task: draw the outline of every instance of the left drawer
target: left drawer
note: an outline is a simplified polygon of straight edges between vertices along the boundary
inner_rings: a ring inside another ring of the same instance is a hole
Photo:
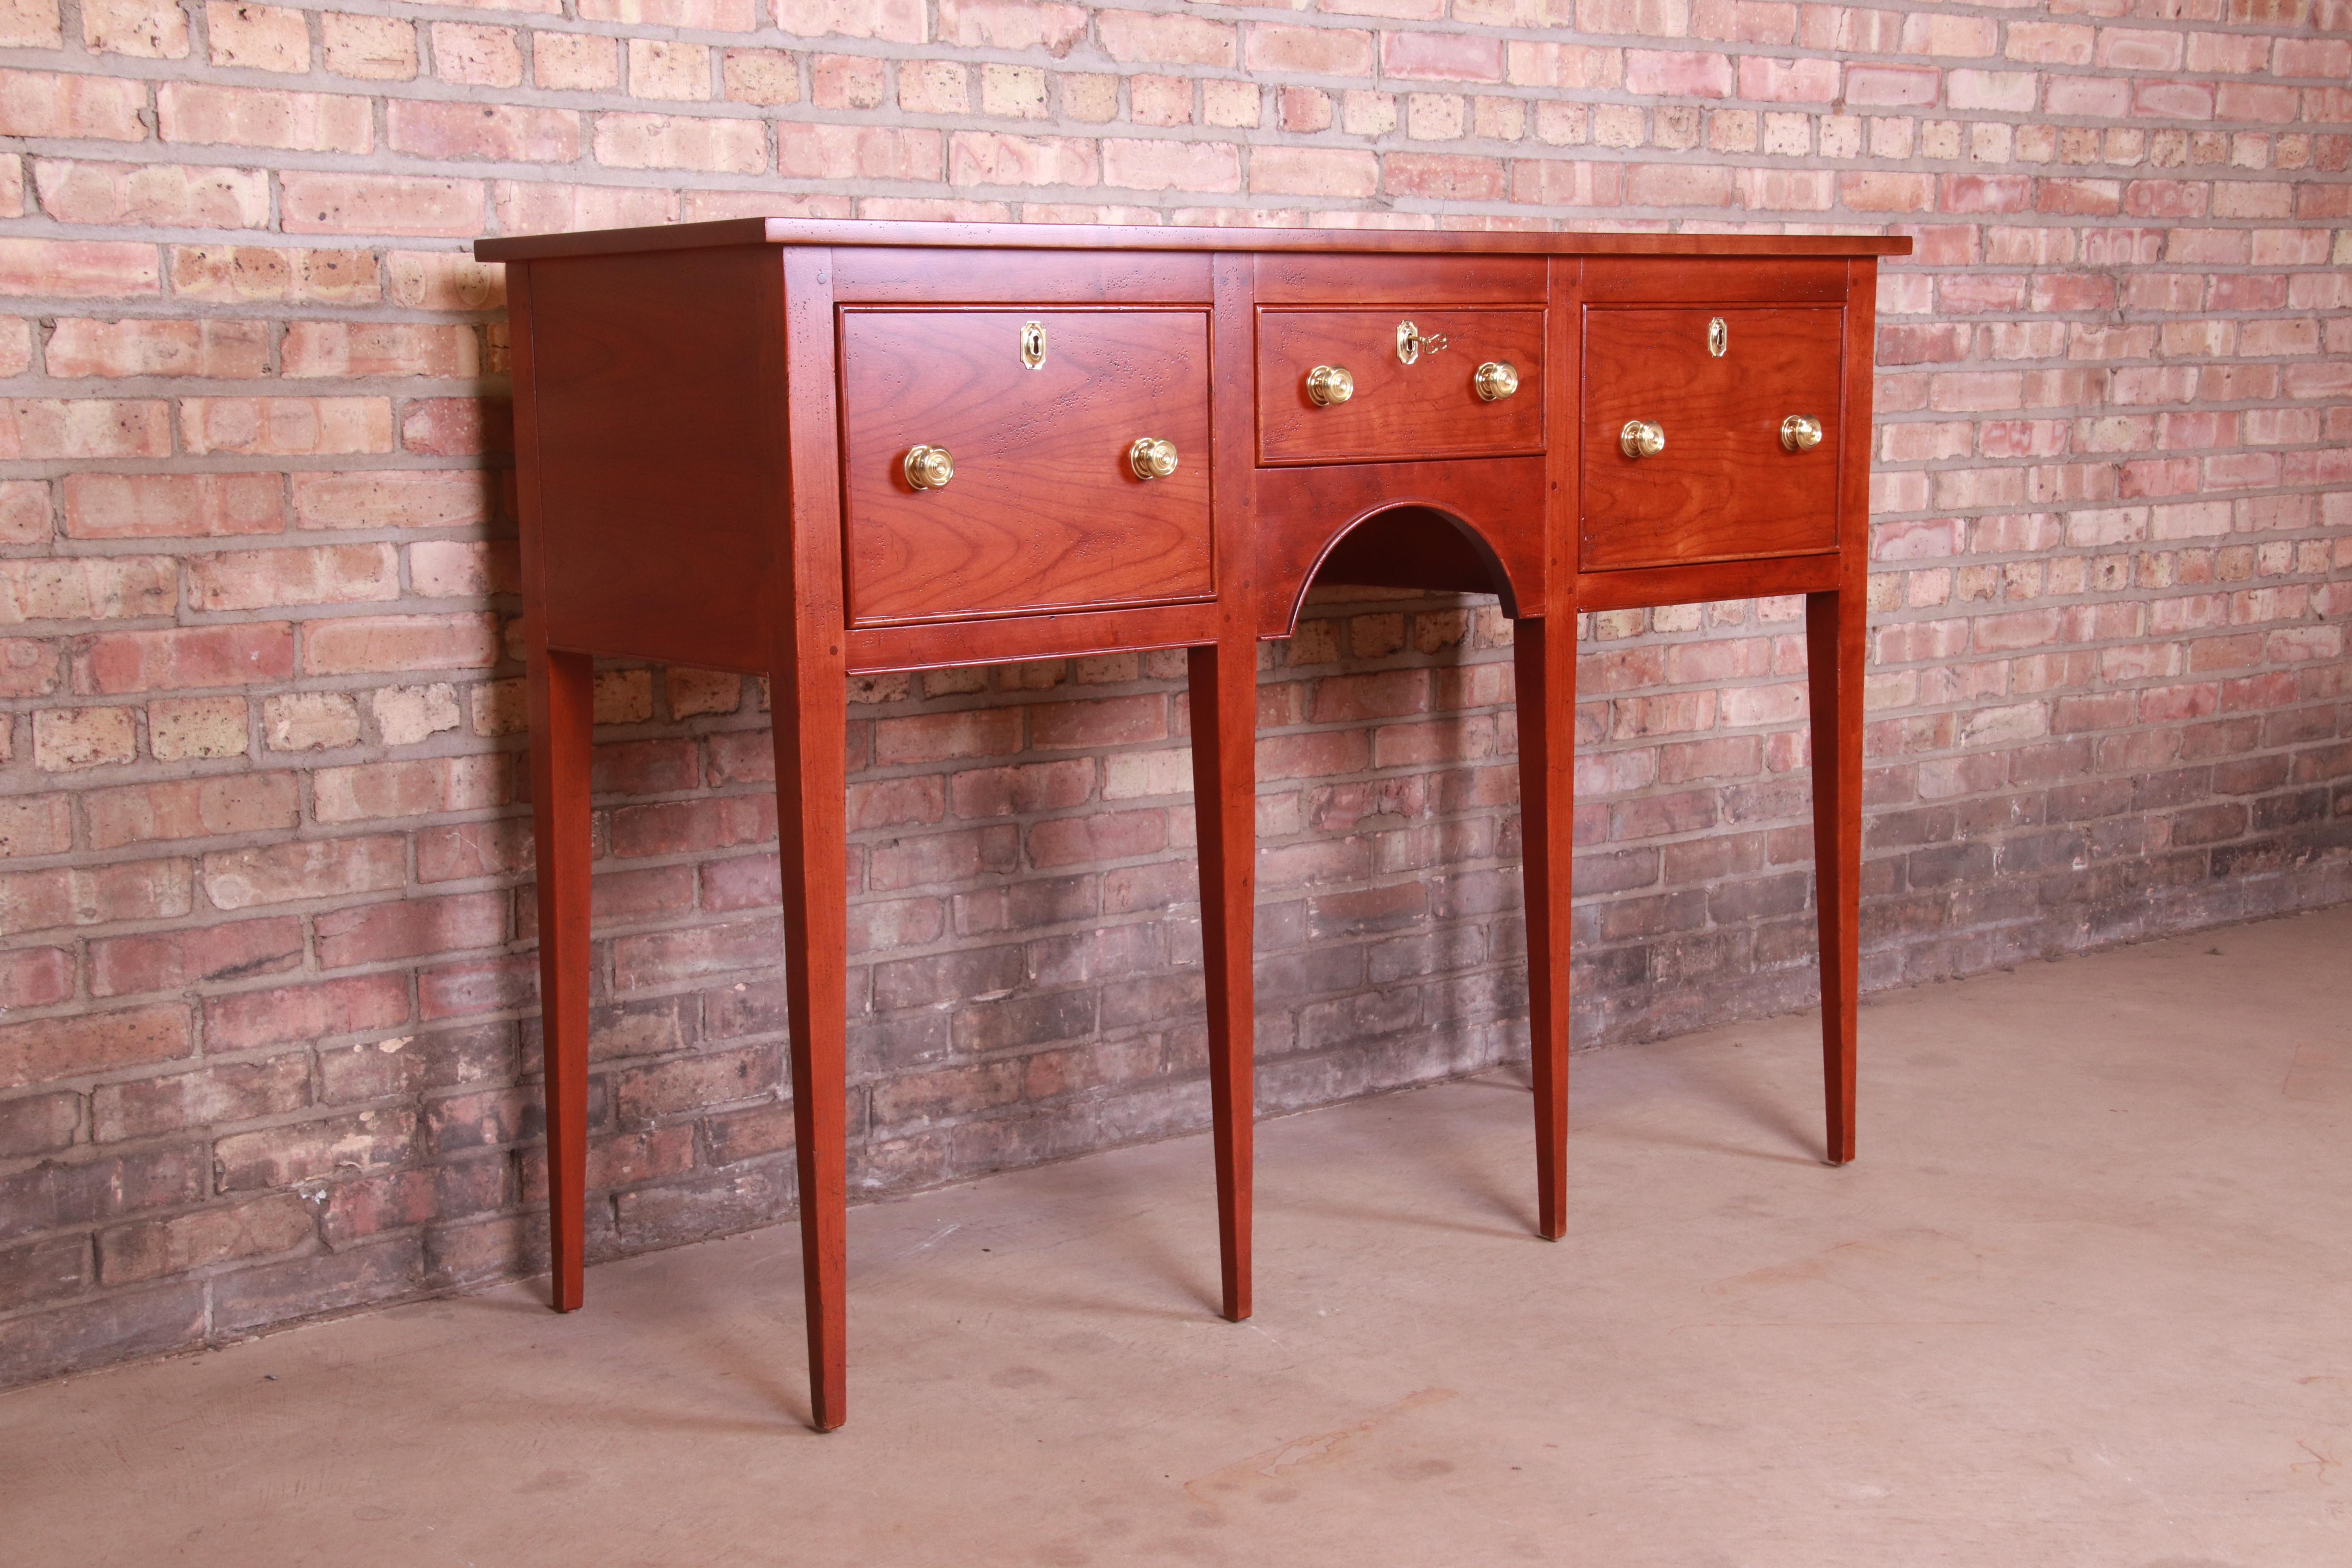
[[[849,622],[861,626],[1196,600],[1214,594],[1209,474],[1209,322],[1200,310],[842,310],[840,338]]]

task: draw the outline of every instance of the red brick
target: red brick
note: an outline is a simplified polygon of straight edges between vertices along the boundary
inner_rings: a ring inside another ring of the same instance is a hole
[[[374,148],[371,101],[363,97],[173,81],[160,86],[156,100],[162,136],[165,142],[249,145],[295,151],[366,154]]]
[[[1624,85],[1627,91],[1653,97],[1681,98],[1727,98],[1734,94],[1736,77],[1734,63],[1730,56],[1714,53],[1633,49],[1624,56]]]
[[[27,399],[0,399],[0,458],[24,459],[155,458],[169,455],[171,446],[168,405],[155,400]]]
[[[420,176],[289,170],[280,175],[282,225],[285,232],[417,237],[470,237],[483,231],[484,187],[478,181]]]
[[[570,163],[578,160],[583,145],[581,118],[572,111],[461,100],[446,101],[394,100],[387,107],[387,136],[392,150],[419,157]]]
[[[171,246],[170,268],[174,293],[188,299],[228,302],[289,300],[342,305],[370,304],[381,299],[379,270],[373,252],[328,249],[281,249],[258,246]]]
[[[306,529],[437,528],[478,525],[496,514],[496,497],[481,473],[474,472],[396,470],[377,472],[305,472],[292,476],[293,509],[298,526]]]
[[[215,65],[287,72],[303,72],[310,65],[310,47],[302,11],[255,3],[251,0],[206,0],[206,17],[212,60]]]
[[[173,1002],[109,1013],[84,1013],[55,1018],[0,1026],[0,1089],[11,1089],[188,1056],[195,1047],[187,1007]]]
[[[61,1150],[71,1143],[81,1122],[81,1095],[68,1091],[17,1096],[0,1102],[0,1156],[11,1159]]]
[[[1122,812],[1097,811],[1041,822],[1031,828],[1028,837],[1028,862],[1041,869],[1102,860],[1157,854],[1168,844],[1168,814],[1160,808]]]
[[[463,456],[511,450],[511,412],[509,404],[475,397],[415,399],[405,404],[402,409],[401,437],[403,447],[410,452],[436,456]]]
[[[530,863],[530,837],[528,820],[507,820],[484,823],[470,823],[423,829],[415,833],[417,880],[425,883],[509,874]]]
[[[20,0],[0,14],[0,47],[56,48],[63,43],[60,8],[56,0]],[[94,49],[111,47],[102,37],[90,37],[88,41]],[[90,25],[95,26],[95,5]]]
[[[313,775],[312,815],[320,823],[333,824],[489,808],[507,803],[510,769],[506,757],[493,753],[457,757],[405,760],[319,770]]]
[[[613,854],[625,857],[691,853],[772,839],[776,833],[773,796],[734,796],[624,808],[614,813],[610,831]]]
[[[1875,107],[1929,106],[1938,101],[1940,73],[1933,68],[1851,64],[1845,71],[1845,100],[1849,105]]]
[[[147,131],[140,117],[144,105],[144,85],[138,80],[95,74],[64,74],[9,69],[0,71],[0,135],[42,138],[81,138],[131,142],[146,141]]]
[[[1456,80],[1496,82],[1503,81],[1502,44],[1498,38],[1467,34],[1391,32],[1381,35],[1381,65],[1384,77],[1404,79]]]
[[[299,818],[299,789],[293,773],[236,773],[85,792],[80,795],[89,845],[95,849],[110,849],[139,843],[293,828]]]
[[[750,32],[764,24],[766,7],[752,0],[580,0],[579,14],[583,19],[703,31]],[[879,8],[895,16],[902,8],[897,0],[877,0]],[[872,37],[898,37],[899,29],[893,28],[857,35]],[[784,0],[777,8],[780,18],[787,7],[796,7],[798,0]],[[851,0],[843,9],[863,9],[859,0]]]
[[[1238,29],[1230,24],[1183,15],[1104,11],[1096,14],[1096,31],[1102,48],[1112,59],[1125,63],[1166,63],[1230,68],[1238,64]]]
[[[242,685],[286,679],[292,672],[293,628],[282,623],[252,624],[143,632],[115,632],[91,638],[77,651],[72,664],[75,690],[103,695],[163,689]]]
[[[269,334],[264,322],[228,321],[182,321],[141,320],[111,321],[65,317],[55,324],[45,356],[51,375],[70,378],[167,375],[192,375],[211,378],[253,378],[268,374]]]
[[[201,879],[214,908],[229,910],[316,898],[339,897],[400,888],[405,880],[405,845],[397,836],[299,841],[207,855],[202,862]]]
[[[310,1205],[294,1194],[279,1194],[233,1205],[212,1207],[176,1216],[142,1220],[103,1232],[98,1237],[99,1274],[105,1284],[115,1285],[184,1273],[213,1264],[282,1253],[316,1239]]]
[[[612,168],[669,168],[742,174],[761,174],[766,164],[766,139],[757,121],[634,113],[607,113],[598,116],[593,150],[597,162]]]
[[[1507,193],[1506,171],[1500,159],[1391,152],[1382,158],[1385,184],[1390,195],[1443,201],[1491,201],[1503,199]]]
[[[396,1026],[410,1018],[407,979],[402,974],[390,973],[215,997],[205,1002],[205,1028],[207,1051],[241,1051],[282,1042],[317,1042],[320,1037]]]
[[[472,327],[408,324],[305,321],[289,324],[281,351],[285,374],[290,377],[469,377],[480,374],[478,334]]]
[[[0,936],[26,931],[127,921],[171,919],[188,913],[191,906],[190,863],[180,860],[163,860],[81,868],[68,868],[0,874]]]
[[[263,171],[249,169],[42,160],[34,168],[42,209],[61,223],[237,229],[266,227],[269,215],[268,184]]]
[[[509,900],[499,893],[477,893],[430,899],[409,899],[325,912],[316,917],[320,965],[329,968],[497,946],[507,937]]]
[[[1262,146],[1251,150],[1249,171],[1250,189],[1262,194],[1364,198],[1372,195],[1379,186],[1380,164],[1377,156],[1370,153],[1339,148]]]
[[[1373,36],[1359,29],[1289,26],[1263,23],[1252,26],[1246,36],[1243,64],[1249,73],[1369,78],[1373,72]]]
[[[305,624],[302,668],[309,674],[330,674],[485,668],[496,662],[500,648],[495,616],[468,615],[347,617]]]
[[[411,1155],[416,1130],[415,1112],[405,1108],[364,1111],[290,1124],[220,1139],[215,1151],[219,1189],[225,1193],[287,1185],[324,1175],[342,1179],[344,1172],[368,1173],[407,1163]]]
[[[273,474],[129,475],[80,473],[68,475],[64,481],[65,532],[71,537],[89,539],[159,538],[274,533],[285,528],[284,479]]]
[[[89,942],[91,994],[100,996],[179,989],[189,985],[280,973],[300,966],[305,952],[300,921],[290,918],[215,921],[195,929],[95,939]]]

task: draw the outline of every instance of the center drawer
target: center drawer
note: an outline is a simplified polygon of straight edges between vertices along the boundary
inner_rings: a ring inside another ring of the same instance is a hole
[[[1267,307],[1257,312],[1257,384],[1261,464],[1412,460],[1540,453],[1544,444],[1544,310],[1540,308],[1329,310]]]
[[[855,626],[1202,599],[1213,595],[1209,469],[1209,326],[1204,310],[844,310],[840,337],[849,622]],[[1174,459],[1173,472],[1152,473],[1154,456]]]

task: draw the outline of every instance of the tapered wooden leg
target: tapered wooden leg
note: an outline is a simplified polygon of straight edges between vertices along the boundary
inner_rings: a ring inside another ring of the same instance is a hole
[[[1213,1150],[1218,1190],[1223,1317],[1238,1321],[1251,1315],[1251,1238],[1254,1156],[1254,1018],[1252,977],[1255,858],[1255,645],[1244,627],[1224,643],[1190,648],[1188,663],[1208,1015]]]
[[[1571,613],[1516,622],[1514,649],[1517,711],[1525,895],[1528,931],[1532,1079],[1534,1084],[1538,1233],[1556,1240],[1565,1233],[1565,1167],[1568,1116],[1570,933],[1573,833],[1574,618]]]
[[[838,664],[827,668],[777,673],[773,702],[791,1060],[813,1419],[818,1430],[837,1428],[845,1417],[845,689]]]
[[[1808,595],[1807,626],[1828,1161],[1840,1165],[1853,1159],[1857,1025],[1863,713],[1861,675],[1864,663],[1865,606],[1862,594],[1851,590]]]
[[[587,655],[551,651],[538,645],[528,651],[528,673],[550,1198],[553,1307],[560,1311],[574,1310],[583,1304],[590,958],[590,861],[591,660]]]

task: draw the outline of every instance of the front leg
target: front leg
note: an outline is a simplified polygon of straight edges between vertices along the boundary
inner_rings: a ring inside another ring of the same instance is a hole
[[[1807,630],[1823,1051],[1828,1161],[1838,1165],[1853,1160],[1858,992],[1858,919],[1863,745],[1862,674],[1865,651],[1865,605],[1859,593],[1842,591],[1807,595]]]
[[[1538,1232],[1548,1239],[1559,1239],[1565,1229],[1565,1165],[1568,1120],[1570,942],[1572,882],[1575,668],[1574,615],[1570,612],[1516,622],[1514,642],[1530,1011],[1531,1068],[1534,1087]]]
[[[823,668],[780,672],[774,682],[774,718],[791,1067],[813,1416],[818,1430],[837,1428],[845,1417],[845,1062],[846,1009],[845,690],[838,660]]]
[[[1255,848],[1255,645],[1244,624],[1219,643],[1187,650],[1207,998],[1213,1142],[1218,1192],[1223,1316],[1236,1322],[1251,1315],[1251,1245],[1254,1113],[1254,1015],[1252,985]]]
[[[526,651],[539,935],[552,1303],[557,1311],[573,1311],[583,1304],[584,1290],[584,1196],[591,963],[590,927],[592,661],[586,654],[552,650],[535,638]]]

